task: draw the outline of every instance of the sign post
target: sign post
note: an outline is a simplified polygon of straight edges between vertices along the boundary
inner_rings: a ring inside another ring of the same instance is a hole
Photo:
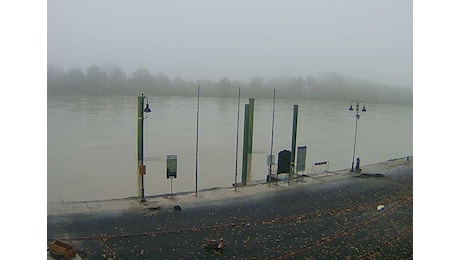
[[[275,165],[276,161],[276,155],[270,154],[268,155],[267,156],[267,166],[274,165]]]
[[[307,146],[298,146],[297,149],[297,157],[296,168],[297,180],[298,182],[299,172],[303,173],[301,174],[302,178],[301,180],[303,183],[304,178],[304,174],[306,166],[306,156]]]
[[[303,172],[305,171],[306,161],[306,156],[307,146],[299,146],[297,150],[297,158],[296,171],[299,172]]]
[[[171,198],[172,196],[172,180],[173,178],[177,178],[177,155],[167,155],[167,162],[166,177],[171,180]]]
[[[269,187],[271,184],[271,179],[273,174],[272,173],[272,168],[274,164],[275,166],[276,160],[276,156],[272,154],[268,154],[270,155],[267,155],[267,164],[266,162],[268,169],[267,182],[269,183]]]

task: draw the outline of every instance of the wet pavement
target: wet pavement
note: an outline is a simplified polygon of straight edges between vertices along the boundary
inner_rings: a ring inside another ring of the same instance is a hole
[[[197,198],[194,192],[176,195],[171,198],[167,195],[147,197],[147,203],[142,204],[135,198],[104,201],[64,203],[52,203],[48,205],[48,240],[61,239],[73,245],[85,259],[299,259],[376,259],[407,259],[412,257],[413,245],[413,193],[412,160],[399,159],[362,167],[362,173],[351,173],[347,170],[320,174],[304,178],[303,182],[277,183],[280,185],[256,184],[240,187],[235,191],[233,187],[199,191]],[[203,248],[205,238],[224,239],[224,250],[213,250]],[[386,205],[382,210],[377,210],[378,205]],[[174,206],[180,206],[180,210],[175,210]]]

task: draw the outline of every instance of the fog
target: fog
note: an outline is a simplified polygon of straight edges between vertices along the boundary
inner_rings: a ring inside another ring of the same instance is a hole
[[[178,77],[188,82],[196,83],[201,80],[219,81],[227,79],[249,85],[258,77],[267,82],[284,77],[306,79],[309,75],[320,79],[324,75],[339,75],[380,86],[412,88],[412,32],[413,28],[412,1],[404,0],[370,1],[365,0],[281,1],[116,1],[112,0],[88,1],[49,0],[47,10],[48,21],[47,32],[47,49],[48,63],[65,71],[78,67],[84,72],[91,66],[109,64],[120,67],[129,76],[141,68],[148,70],[152,75],[165,74],[172,80]]]

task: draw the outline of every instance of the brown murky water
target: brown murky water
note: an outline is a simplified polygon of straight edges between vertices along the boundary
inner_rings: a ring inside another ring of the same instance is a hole
[[[66,201],[107,199],[137,196],[137,100],[135,96],[124,97],[48,96],[48,168],[47,177],[48,201],[62,200]],[[166,179],[166,154],[178,154],[178,178],[173,180],[173,192],[195,191],[195,156],[197,99],[193,97],[148,97],[152,112],[144,122],[144,162],[148,168],[145,177],[145,195],[170,193],[170,180]],[[307,145],[307,169],[315,162],[329,161],[329,170],[345,169],[351,167],[355,121],[353,112],[348,111],[349,102],[286,100],[276,100],[273,154],[285,149],[290,149],[291,140],[293,105],[299,104],[297,146]],[[235,163],[237,108],[237,98],[216,98],[200,97],[198,189],[231,186],[235,176]],[[412,155],[413,143],[412,106],[365,103],[367,112],[362,113],[358,125],[356,156],[360,157],[362,165]],[[270,151],[272,108],[272,99],[255,99],[254,132],[251,181],[265,179],[268,169],[266,163]],[[241,169],[244,105],[249,99],[241,98],[238,164],[238,180],[241,180]]]

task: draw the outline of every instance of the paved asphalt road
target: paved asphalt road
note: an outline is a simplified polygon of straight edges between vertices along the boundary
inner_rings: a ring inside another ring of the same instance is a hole
[[[151,209],[85,214],[56,215],[48,216],[48,240],[61,239],[73,245],[84,259],[284,259],[413,259],[413,173],[412,162],[403,167],[309,186],[299,185],[281,192],[253,195],[249,198],[238,198],[230,200],[184,207],[179,211],[175,211],[172,207],[159,210]],[[225,247],[220,252],[203,248],[205,238],[217,239],[223,237]],[[382,204],[386,207],[382,210],[375,209]]]

